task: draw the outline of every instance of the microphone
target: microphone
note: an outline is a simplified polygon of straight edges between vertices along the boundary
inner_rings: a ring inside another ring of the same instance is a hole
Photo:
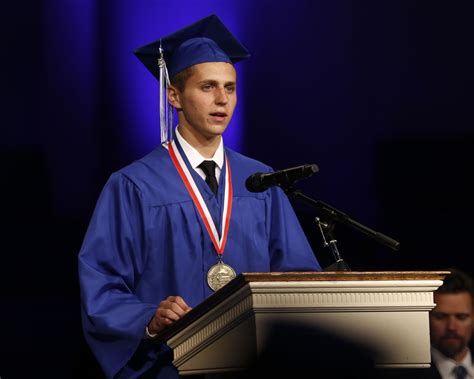
[[[268,173],[256,173],[248,177],[245,184],[248,191],[253,192],[262,192],[270,187],[275,186],[288,187],[298,180],[309,177],[320,170],[316,164],[307,164],[300,166]]]

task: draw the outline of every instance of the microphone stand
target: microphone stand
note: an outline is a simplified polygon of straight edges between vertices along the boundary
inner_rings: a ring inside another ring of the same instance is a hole
[[[349,267],[342,259],[336,245],[337,241],[332,234],[335,224],[336,223],[344,224],[372,238],[378,242],[394,250],[398,251],[400,247],[399,242],[383,234],[375,231],[349,217],[349,216],[326,203],[312,198],[304,194],[299,190],[295,189],[291,186],[280,186],[289,197],[300,200],[311,206],[321,213],[321,216],[331,221],[328,223],[323,223],[316,217],[316,222],[323,236],[325,247],[329,246],[333,253],[336,262],[324,271],[350,271]],[[323,229],[327,229],[327,234],[329,238],[329,242],[325,239]]]
[[[324,244],[322,245],[325,247],[330,247],[331,251],[332,251],[335,262],[329,266],[324,269],[324,271],[352,271],[348,265],[342,258],[339,252],[337,245],[337,241],[334,237],[333,232],[335,226],[334,222],[326,223],[322,222],[320,218],[315,217],[315,222],[316,222],[322,236]],[[324,231],[326,229],[326,233],[329,238],[329,243],[327,240]]]

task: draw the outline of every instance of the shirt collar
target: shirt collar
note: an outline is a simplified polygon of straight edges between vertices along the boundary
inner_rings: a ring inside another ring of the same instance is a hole
[[[183,138],[179,132],[178,127],[175,130],[175,135],[187,158],[192,167],[195,169],[201,164],[203,160],[210,160],[204,157],[192,146]],[[215,162],[220,171],[222,169],[224,162],[224,154],[223,139],[222,136],[219,145],[215,153],[211,159]]]
[[[434,362],[439,371],[442,378],[453,378],[452,372],[454,368],[458,363],[442,354],[437,348],[431,347],[431,353]],[[470,349],[461,363],[466,369],[468,374],[468,378],[474,378],[474,369]]]

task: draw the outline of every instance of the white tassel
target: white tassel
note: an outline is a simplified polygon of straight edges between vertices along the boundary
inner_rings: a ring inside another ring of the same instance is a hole
[[[166,145],[172,140],[173,136],[173,110],[171,106],[168,101],[168,92],[167,90],[170,84],[170,82],[165,60],[164,60],[162,47],[160,46],[159,50],[160,54],[160,58],[158,59],[159,71],[159,106],[160,128],[160,137],[162,145]]]

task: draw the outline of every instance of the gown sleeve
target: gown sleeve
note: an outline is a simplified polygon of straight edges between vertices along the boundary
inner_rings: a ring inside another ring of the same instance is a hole
[[[279,187],[272,187],[270,190],[270,205],[268,209],[267,217],[270,221],[268,225],[269,245],[271,264],[271,271],[283,272],[294,271],[321,271],[321,268],[300,224],[288,198]]]
[[[137,349],[144,335],[145,327],[153,316],[158,305],[143,302],[134,293],[147,259],[145,230],[147,222],[147,209],[141,192],[138,187],[122,174],[116,173],[110,177],[99,198],[78,257],[78,266],[81,297],[81,313],[85,338],[103,369],[107,377],[113,377],[127,362]]]

